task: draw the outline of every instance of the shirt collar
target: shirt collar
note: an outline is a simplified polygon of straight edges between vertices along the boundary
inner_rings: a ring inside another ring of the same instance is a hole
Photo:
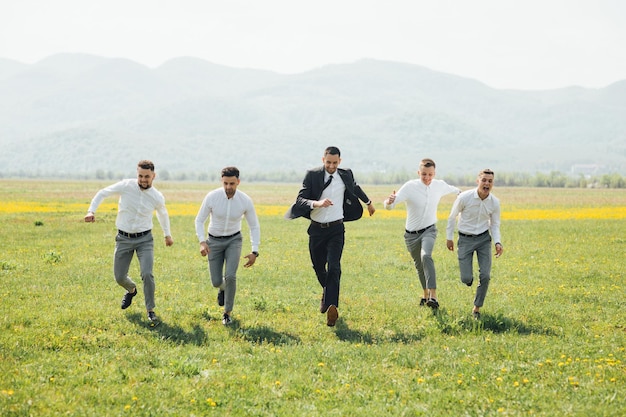
[[[492,193],[490,192],[488,196],[483,200],[481,198],[478,193],[478,188],[474,189],[474,198],[479,199],[481,199],[483,201],[487,201],[491,199],[492,197]]]

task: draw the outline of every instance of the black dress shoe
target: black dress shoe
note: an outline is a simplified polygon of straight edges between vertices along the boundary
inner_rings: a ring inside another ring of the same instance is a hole
[[[156,312],[151,311],[147,313],[148,315],[148,320],[154,325],[158,323],[159,322],[158,318],[155,313]]]
[[[426,303],[427,306],[433,309],[438,309],[439,307],[439,305],[438,301],[434,298],[429,298]]]
[[[419,306],[420,305],[422,307],[427,305],[427,299],[425,298],[421,298]]]
[[[121,309],[127,309],[132,303],[132,301],[133,297],[137,295],[137,290],[136,288],[134,293],[127,292],[124,296],[121,303]]]

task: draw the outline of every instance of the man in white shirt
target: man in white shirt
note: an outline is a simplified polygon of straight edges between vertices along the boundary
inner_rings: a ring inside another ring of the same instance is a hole
[[[127,290],[122,300],[121,308],[126,309],[131,305],[132,299],[137,293],[136,285],[128,275],[129,267],[135,252],[139,261],[148,318],[153,324],[157,322],[157,318],[154,312],[155,304],[155,283],[153,274],[154,254],[154,245],[152,233],[153,223],[152,218],[155,210],[159,222],[164,233],[166,246],[173,246],[173,241],[170,231],[170,222],[163,195],[152,186],[155,177],[154,164],[148,160],[143,160],[138,163],[137,170],[137,179],[125,179],[98,191],[92,200],[87,214],[84,218],[85,222],[95,222],[95,213],[101,202],[107,197],[113,195],[119,195],[118,210],[116,225],[118,229],[114,258],[114,275],[118,284]]]
[[[396,194],[395,190],[384,202],[384,207],[389,210],[393,209],[397,203],[406,202],[407,214],[404,237],[406,246],[413,260],[423,291],[423,295],[420,302],[420,306],[426,305],[434,309],[438,308],[436,273],[432,254],[437,234],[436,224],[438,203],[443,196],[451,193],[459,194],[461,190],[448,184],[444,181],[435,179],[436,165],[432,159],[426,158],[421,161],[418,172],[419,179],[411,180],[404,184]]]
[[[242,249],[241,222],[244,216],[250,229],[251,251],[246,257],[247,261],[244,267],[251,267],[259,255],[258,249],[260,244],[260,227],[252,199],[237,188],[240,183],[239,177],[240,173],[236,167],[225,167],[221,173],[222,187],[209,192],[204,199],[195,220],[195,227],[200,246],[200,254],[208,257],[208,263],[210,276],[213,286],[219,289],[217,298],[219,306],[224,306],[222,322],[225,326],[230,324],[236,290],[236,276]],[[203,225],[209,217],[208,238]]]
[[[503,254],[500,231],[500,202],[491,192],[494,180],[494,172],[489,169],[483,169],[478,175],[476,189],[464,191],[457,198],[451,210],[448,220],[446,233],[447,237],[446,245],[450,252],[454,250],[453,238],[456,220],[458,216],[458,257],[461,281],[470,287],[473,282],[473,254],[476,253],[479,266],[479,282],[476,292],[472,313],[475,319],[480,319],[480,309],[483,305],[490,281],[491,263],[491,242],[495,241],[496,259]]]

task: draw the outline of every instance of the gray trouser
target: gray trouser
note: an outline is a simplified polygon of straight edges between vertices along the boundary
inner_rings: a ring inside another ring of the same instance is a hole
[[[423,289],[436,289],[436,275],[434,262],[432,256],[434,246],[437,235],[437,227],[433,225],[421,233],[415,234],[405,233],[404,236],[406,246],[412,258],[419,277],[420,282]]]
[[[229,238],[216,238],[209,236],[207,241],[210,251],[208,258],[208,264],[211,281],[213,286],[224,291],[225,300],[224,311],[229,312],[233,311],[236,288],[236,273],[239,265],[242,248],[242,236],[239,234]]]
[[[129,292],[133,292],[137,286],[128,275],[129,268],[134,254],[136,252],[140,267],[141,278],[143,282],[143,287],[146,310],[153,310],[155,306],[155,283],[153,274],[154,252],[154,245],[152,233],[149,233],[144,236],[137,238],[129,238],[118,234],[115,239],[116,243],[114,257],[114,275],[117,283]]]
[[[492,261],[491,256],[492,252],[491,247],[491,237],[488,232],[483,235],[474,237],[467,237],[459,235],[458,244],[458,256],[460,272],[460,278],[463,283],[470,284],[473,282],[473,254],[476,253],[479,267],[479,280],[474,301],[474,306],[478,307],[482,307],[486,296],[490,281],[490,274]]]

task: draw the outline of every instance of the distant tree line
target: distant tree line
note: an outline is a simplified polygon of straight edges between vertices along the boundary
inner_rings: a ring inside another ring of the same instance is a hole
[[[626,178],[617,173],[605,174],[598,176],[574,176],[555,171],[548,173],[537,173],[533,174],[523,173],[496,173],[495,182],[497,186],[522,187],[574,188],[626,188]],[[467,186],[476,184],[476,175],[467,175],[460,177],[445,177],[446,182],[460,186]]]
[[[589,176],[582,175],[575,176],[557,171],[553,171],[549,173],[518,173],[496,172],[495,182],[497,186],[518,187],[584,188],[626,188],[626,178],[618,173],[614,173]],[[133,177],[134,172],[126,173],[98,170],[90,174],[79,175],[73,174],[58,175],[53,173],[33,172],[22,171],[18,172],[6,172],[0,171],[0,178],[53,179],[82,180],[109,180],[114,181],[124,178]],[[396,172],[357,172],[357,182],[364,184],[382,185],[389,184],[402,184],[408,180],[417,178],[417,173],[407,171]],[[249,182],[298,183],[302,181],[304,172],[289,171],[253,172],[242,172],[242,179]],[[158,171],[158,181],[176,181],[219,182],[219,171],[212,174],[192,172],[170,172],[166,169]],[[461,187],[468,187],[476,184],[476,174],[445,175],[440,178],[453,185]]]

